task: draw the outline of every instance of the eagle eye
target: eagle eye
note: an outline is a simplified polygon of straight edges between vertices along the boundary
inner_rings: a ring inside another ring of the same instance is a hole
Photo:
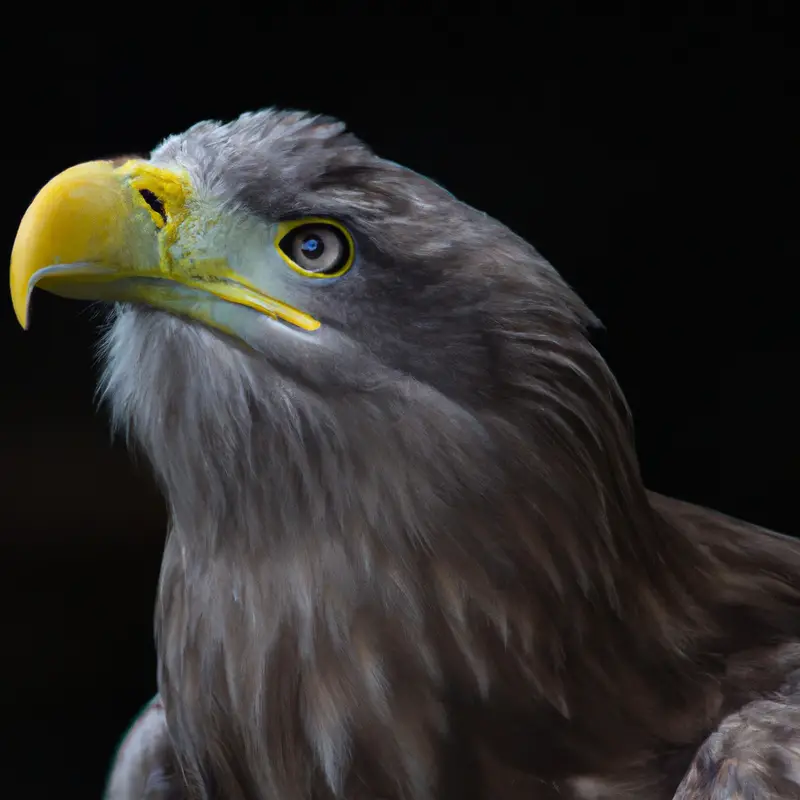
[[[337,223],[327,220],[303,220],[295,222],[281,224],[277,244],[278,249],[284,259],[294,270],[307,277],[328,278],[341,276],[351,268],[354,256],[354,248],[352,239],[347,231]]]

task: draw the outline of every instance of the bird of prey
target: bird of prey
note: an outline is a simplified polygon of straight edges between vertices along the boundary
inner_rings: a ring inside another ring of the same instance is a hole
[[[459,201],[433,181],[377,155],[336,120],[311,114],[268,109],[225,123],[203,122],[159,145],[149,157],[89,162],[66,170],[41,189],[20,223],[11,258],[10,290],[19,322],[27,327],[33,287],[71,298],[108,301],[111,313],[102,343],[102,389],[115,425],[146,454],[167,498],[170,518],[156,609],[159,705],[149,708],[115,765],[116,796],[180,797],[195,800],[666,800],[670,798],[788,798],[800,796],[800,542],[708,510],[648,492],[640,476],[627,406],[611,371],[587,338],[596,318],[536,250],[502,224]]]

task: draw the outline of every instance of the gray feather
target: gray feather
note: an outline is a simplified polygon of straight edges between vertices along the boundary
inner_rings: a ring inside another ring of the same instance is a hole
[[[492,721],[520,716],[525,734],[499,750],[541,742],[530,773],[524,780],[511,768],[494,772],[498,796],[543,796],[560,781],[607,767],[618,786],[661,786],[648,758],[659,749],[697,747],[723,708],[728,685],[706,655],[726,641],[730,608],[756,608],[767,593],[759,578],[746,587],[739,556],[696,541],[721,522],[684,523],[655,508],[640,479],[626,404],[609,369],[585,336],[595,318],[536,250],[494,219],[472,209],[429,180],[375,155],[337,122],[310,115],[265,110],[225,125],[206,122],[167,140],[151,156],[155,163],[186,168],[196,188],[232,211],[277,220],[313,215],[338,218],[353,233],[359,256],[347,279],[305,290],[303,309],[324,323],[313,337],[297,335],[268,320],[246,345],[190,321],[136,306],[118,306],[103,344],[103,390],[118,428],[147,454],[166,493],[171,515],[157,614],[160,678],[171,736],[194,798],[461,798],[480,790],[465,777],[447,794],[440,752],[463,724],[479,742]],[[789,545],[768,565],[774,611],[764,629],[788,637],[800,593],[777,564],[799,557]],[[488,742],[469,751],[493,763]],[[486,705],[491,716],[457,722]]]

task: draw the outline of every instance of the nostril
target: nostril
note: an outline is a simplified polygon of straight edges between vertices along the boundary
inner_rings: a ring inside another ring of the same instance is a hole
[[[160,216],[165,224],[167,223],[167,216],[163,202],[151,191],[146,189],[140,189],[140,194],[150,207],[154,211]]]

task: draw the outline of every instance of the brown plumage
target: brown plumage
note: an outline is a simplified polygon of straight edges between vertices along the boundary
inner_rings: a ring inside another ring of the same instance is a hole
[[[192,800],[516,800],[670,800],[685,776],[681,798],[753,797],[792,797],[798,786],[795,673],[800,669],[800,542],[716,513],[650,493],[642,486],[627,409],[615,380],[585,334],[594,317],[534,249],[497,222],[460,203],[429,180],[377,157],[334,121],[268,110],[223,126],[207,122],[165,142],[150,158],[159,168],[186,175],[193,192],[173,218],[168,194],[162,205],[166,233],[184,244],[164,266],[170,297],[134,291],[138,254],[116,289],[79,287],[81,296],[133,301],[115,307],[104,343],[104,390],[117,423],[148,456],[169,500],[171,519],[156,614],[160,687],[176,768],[173,787]],[[355,266],[344,276],[320,282],[298,278],[268,246],[280,220],[335,219],[356,242]],[[322,322],[313,334],[291,329],[248,306],[193,295],[186,276],[211,275],[220,258],[263,291]]]

